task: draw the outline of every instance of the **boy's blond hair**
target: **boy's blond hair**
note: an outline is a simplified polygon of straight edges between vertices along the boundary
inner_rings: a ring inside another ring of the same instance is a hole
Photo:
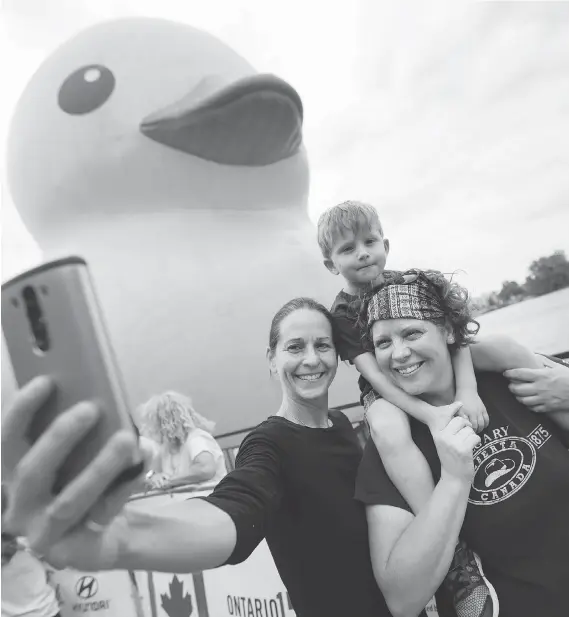
[[[371,205],[364,202],[354,200],[350,200],[331,207],[325,210],[319,218],[317,226],[318,237],[318,243],[325,259],[329,258],[333,249],[334,245],[346,230],[356,233],[363,228],[377,227],[383,237],[383,231],[377,210]]]

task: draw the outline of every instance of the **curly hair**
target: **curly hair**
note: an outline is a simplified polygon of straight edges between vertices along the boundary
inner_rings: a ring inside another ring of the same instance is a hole
[[[437,325],[449,327],[454,335],[454,342],[449,344],[449,348],[453,351],[471,344],[481,325],[473,317],[473,305],[468,290],[452,280],[452,275],[448,279],[441,271],[431,270],[410,269],[402,273],[402,276],[419,277],[427,284],[431,291],[439,300],[444,313],[444,318],[429,320]],[[359,319],[366,324],[366,335],[370,337],[373,323],[367,324],[367,307],[372,296],[383,288],[402,283],[401,279],[395,278],[386,281],[383,285],[368,293],[362,303],[362,308]]]
[[[139,408],[142,426],[140,431],[147,436],[161,443],[165,441],[178,449],[185,442],[191,430],[198,428],[206,431],[211,434],[215,427],[215,422],[211,421],[204,417],[195,410],[189,397],[173,391],[167,391],[151,398]]]

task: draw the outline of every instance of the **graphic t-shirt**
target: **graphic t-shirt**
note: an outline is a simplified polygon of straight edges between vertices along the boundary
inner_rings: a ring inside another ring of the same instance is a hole
[[[461,536],[481,558],[485,573],[495,588],[500,602],[500,617],[569,617],[569,454],[561,430],[548,419],[547,414],[536,414],[517,401],[509,391],[507,380],[497,373],[477,373],[478,392],[488,411],[490,424],[481,434],[481,443],[474,452],[475,475],[473,480]],[[369,440],[359,469],[355,497],[366,505],[389,505],[412,511],[390,480],[373,443]],[[437,482],[440,477],[440,464],[430,432],[426,426],[411,418],[412,436],[429,463]]]
[[[353,498],[357,471],[361,458],[361,450],[355,432],[348,419],[341,412],[329,412],[334,426],[324,429],[304,427],[277,416],[272,416],[253,430],[242,443],[236,461],[236,469],[225,477],[210,496],[203,498],[228,513],[234,522],[237,530],[236,545],[228,564],[240,563],[250,555],[262,539],[266,539],[279,573],[287,589],[298,617],[386,617],[390,615],[373,574],[369,552],[367,526],[364,506]]]

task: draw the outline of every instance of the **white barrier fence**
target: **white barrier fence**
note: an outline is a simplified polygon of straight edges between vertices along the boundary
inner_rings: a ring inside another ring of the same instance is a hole
[[[276,569],[267,545],[264,540],[246,561],[236,566],[227,566],[194,574],[116,571],[89,573],[67,570],[54,572],[52,578],[57,587],[62,617],[76,617],[80,615],[87,617],[292,617],[296,615],[292,607],[285,587]],[[210,492],[185,490],[168,494],[158,493],[135,497],[131,503],[132,507],[146,509],[163,506],[168,503],[206,494]],[[433,604],[428,607],[428,616],[438,615]]]

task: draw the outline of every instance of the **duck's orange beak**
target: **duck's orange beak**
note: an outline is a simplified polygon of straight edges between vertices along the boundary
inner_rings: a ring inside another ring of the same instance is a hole
[[[181,100],[147,116],[140,124],[140,130],[146,136],[164,145],[207,160],[226,165],[253,166],[270,165],[294,155],[301,145],[303,112],[302,103],[298,94],[289,84],[273,75],[254,75],[220,87],[218,78],[210,77],[204,79]]]

